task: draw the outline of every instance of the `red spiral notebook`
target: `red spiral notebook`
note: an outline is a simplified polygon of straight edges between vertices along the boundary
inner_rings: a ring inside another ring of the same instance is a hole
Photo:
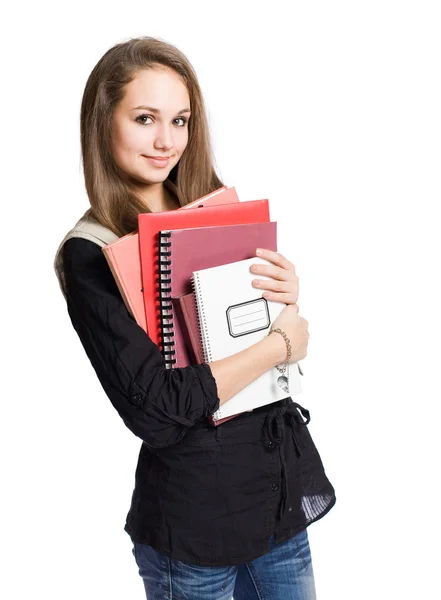
[[[159,271],[158,266],[159,256],[158,252],[159,232],[165,230],[184,229],[249,223],[270,222],[269,203],[267,199],[259,200],[233,203],[226,205],[206,206],[196,210],[184,211],[173,211],[154,213],[143,213],[138,215],[140,255],[141,261],[141,271],[146,319],[149,335],[156,345],[161,346],[161,317],[158,286],[159,278]]]
[[[142,287],[141,265],[139,249],[139,236],[138,231],[134,231],[103,247],[102,250],[111,270],[125,304],[129,312],[143,329],[148,332]],[[240,202],[234,187],[230,188],[225,186],[176,210],[183,211],[210,205],[220,205]]]
[[[160,231],[159,242],[160,255],[165,259],[159,262],[158,285],[160,311],[161,345],[164,351],[165,362],[173,368],[185,367],[192,363],[185,340],[180,321],[176,316],[175,306],[172,299],[192,291],[191,277],[194,271],[222,265],[254,257],[256,248],[260,247],[277,251],[277,222],[253,223]]]

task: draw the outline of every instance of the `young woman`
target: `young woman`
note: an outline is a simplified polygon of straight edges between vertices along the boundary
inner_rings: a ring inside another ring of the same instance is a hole
[[[307,356],[308,322],[298,314],[298,279],[293,265],[283,255],[263,249],[262,255],[272,266],[258,266],[256,284],[270,299],[287,303],[271,327],[280,329],[249,348],[220,361],[168,370],[157,346],[128,313],[98,242],[75,235],[64,238],[56,257],[57,274],[67,301],[69,315],[103,388],[127,427],[143,441],[135,474],[135,488],[124,528],[133,542],[133,552],[149,600],[180,598],[193,600],[239,600],[313,600],[316,591],[306,526],[324,516],[336,502],[335,492],[326,475],[320,457],[308,430],[309,412],[289,398],[241,415],[217,427],[210,426],[207,416],[267,370],[286,361],[293,363]],[[197,78],[187,58],[175,47],[157,38],[141,37],[113,46],[98,62],[87,80],[81,108],[81,144],[86,187],[95,223],[116,238],[137,229],[138,213],[174,210],[223,186],[214,169],[204,104]],[[268,280],[258,280],[258,274],[270,276]],[[287,339],[292,349],[289,358]]]

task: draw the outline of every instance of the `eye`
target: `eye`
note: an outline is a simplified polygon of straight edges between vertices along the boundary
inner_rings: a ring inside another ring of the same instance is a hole
[[[178,126],[180,127],[184,127],[188,121],[186,118],[182,117],[178,117],[178,118],[174,120],[177,121],[182,121],[182,125]]]
[[[140,115],[135,119],[137,123],[138,122],[142,124],[145,124],[145,122],[141,122],[140,119],[142,119],[146,118],[150,119],[152,118],[151,116],[146,114],[141,114],[143,115]]]
[[[150,115],[146,114],[143,114],[136,117],[135,121],[143,125],[150,124],[145,122],[144,119],[150,119],[154,118]],[[188,121],[189,120],[183,117],[179,117],[173,120],[176,122],[176,121],[180,121],[183,123],[179,125],[177,126],[179,127],[184,127],[187,123]]]

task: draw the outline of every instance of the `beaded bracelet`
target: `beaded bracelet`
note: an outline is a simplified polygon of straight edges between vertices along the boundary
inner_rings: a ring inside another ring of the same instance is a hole
[[[290,341],[285,332],[284,332],[279,328],[271,328],[267,335],[269,335],[274,332],[278,333],[282,335],[285,341],[287,348],[287,355],[284,362],[283,366],[281,367],[278,365],[275,366],[277,370],[281,373],[277,380],[278,385],[287,393],[289,393],[289,375],[288,362],[291,357],[291,346]]]
[[[288,362],[291,357],[291,346],[290,341],[285,332],[284,332],[279,328],[271,328],[268,334],[269,335],[273,332],[280,333],[283,337],[285,341],[287,348],[287,355],[284,362]]]

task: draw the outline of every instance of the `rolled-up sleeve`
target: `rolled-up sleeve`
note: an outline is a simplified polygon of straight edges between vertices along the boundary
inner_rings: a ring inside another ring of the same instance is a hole
[[[63,252],[67,305],[69,316],[105,392],[127,427],[148,445],[157,448],[169,446],[180,441],[190,427],[219,408],[219,402],[216,381],[208,364],[203,364],[168,370],[158,347],[128,312],[100,246],[84,238],[71,238],[64,243]]]

